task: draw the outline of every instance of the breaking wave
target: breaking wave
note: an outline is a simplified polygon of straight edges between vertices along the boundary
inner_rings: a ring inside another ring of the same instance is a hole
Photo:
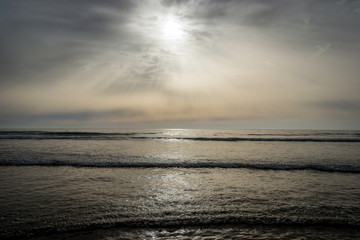
[[[197,137],[185,137],[187,136],[179,137],[167,136],[162,132],[93,132],[71,131],[0,131],[0,139],[30,140],[49,140],[53,139],[86,140],[161,140],[165,141],[169,140],[198,141],[211,141],[234,142],[246,141],[263,142],[360,142],[359,135],[355,134],[333,133],[294,134],[240,134],[242,137],[219,137],[215,136]]]
[[[207,228],[213,226],[233,226],[237,228],[242,225],[252,226],[275,226],[279,227],[283,226],[290,227],[311,227],[316,226],[327,227],[358,228],[360,224],[359,220],[352,220],[337,218],[288,218],[284,217],[280,218],[276,217],[253,217],[237,215],[238,216],[229,216],[213,215],[194,217],[180,218],[172,216],[162,216],[159,218],[135,218],[131,216],[111,214],[104,219],[92,222],[86,222],[59,227],[53,226],[44,227],[40,226],[24,231],[2,232],[0,229],[0,237],[4,237],[6,239],[13,239],[26,238],[37,236],[49,236],[55,233],[72,233],[76,231],[83,231],[100,229],[119,228],[132,228],[136,229],[143,228],[183,228],[187,226],[195,226]]]
[[[280,171],[286,171],[307,170],[327,172],[354,173],[360,173],[360,166],[342,165],[319,165],[283,164],[260,164],[238,163],[195,162],[166,162],[168,163],[160,162],[113,162],[91,161],[86,162],[66,161],[47,161],[43,160],[39,161],[13,161],[2,160],[0,162],[0,166],[62,166],[83,167],[106,168],[188,168],[208,168],[237,169],[271,170]]]

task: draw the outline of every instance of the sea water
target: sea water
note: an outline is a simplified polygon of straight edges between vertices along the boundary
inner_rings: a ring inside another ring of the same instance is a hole
[[[0,130],[0,238],[70,239],[278,239],[360,239],[360,145],[360,131],[240,130],[194,130],[172,129],[137,130],[68,130],[60,129],[12,130]]]

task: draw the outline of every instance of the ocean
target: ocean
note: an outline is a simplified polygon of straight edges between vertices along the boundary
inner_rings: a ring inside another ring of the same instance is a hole
[[[360,131],[260,130],[219,130],[161,129],[143,130],[1,129],[0,137],[0,237],[6,239],[223,239],[360,239]]]

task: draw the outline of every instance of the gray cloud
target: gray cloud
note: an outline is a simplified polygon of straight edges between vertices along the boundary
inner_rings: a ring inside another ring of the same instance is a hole
[[[280,113],[296,116],[297,109],[290,104],[298,102],[307,109],[309,100],[314,108],[323,112],[349,113],[356,112],[354,119],[359,117],[358,111],[359,69],[357,65],[360,60],[360,1],[350,0],[179,0],[75,0],[2,0],[0,4],[0,105],[2,113],[0,120],[2,124],[46,121],[51,122],[62,121],[85,122],[103,119],[148,117],[154,119],[217,119],[225,120],[244,118],[248,115],[271,116],[269,105],[276,106]],[[185,37],[179,40],[165,39],[161,29],[169,16],[178,21]],[[197,102],[197,111],[183,112],[181,102]],[[258,114],[251,106],[265,110]],[[96,111],[102,109],[121,109],[112,111]],[[302,98],[307,93],[308,100]]]
[[[164,6],[169,7],[178,6],[182,5],[187,4],[191,1],[189,0],[160,0],[160,1]]]
[[[2,84],[7,83],[37,81],[55,79],[68,72],[73,71],[85,65],[89,58],[114,50],[128,52],[134,51],[139,52],[144,51],[144,46],[150,43],[125,28],[130,16],[139,7],[139,2],[128,0],[87,1],[23,0],[16,1],[7,0],[0,2],[0,80]],[[206,23],[204,29],[188,31],[199,41],[210,41],[222,32],[224,26],[231,24],[232,32],[241,31],[240,26],[249,26],[258,29],[267,41],[275,41],[285,42],[289,45],[304,45],[315,52],[320,49],[316,46],[325,46],[329,44],[334,48],[344,48],[350,45],[356,45],[359,41],[357,33],[360,28],[360,14],[356,14],[359,7],[358,1],[347,1],[343,2],[329,1],[260,0],[255,2],[250,0],[160,0],[164,6],[183,9],[177,13],[182,16]],[[154,77],[154,71],[149,71],[145,67],[142,74],[135,69],[133,75],[138,75],[140,80],[148,74],[150,79]]]
[[[119,109],[121,110],[101,111],[94,111],[74,112],[56,113],[50,114],[46,114],[38,116],[37,117],[44,120],[61,121],[67,120],[72,121],[84,121],[95,120],[99,118],[106,119],[110,119],[119,118],[117,119],[132,117],[136,117],[145,115],[144,112],[134,110],[124,109]]]
[[[224,26],[231,24],[234,31],[242,31],[239,27],[248,26],[258,30],[263,34],[282,41],[293,41],[294,44],[320,44],[331,43],[344,45],[349,44],[355,44],[359,41],[358,34],[358,29],[360,28],[359,1],[346,1],[341,4],[334,0],[330,1],[324,0],[320,1],[310,0],[306,1],[288,0],[275,0],[271,1],[265,0],[254,1],[248,0],[213,0],[191,1],[182,1],[168,0],[167,5],[183,8],[185,4],[188,8],[186,17],[203,21],[208,22],[211,26],[208,31],[217,26]]]
[[[16,113],[9,115],[0,115],[0,124],[7,126],[12,126],[18,124],[29,124],[38,122],[43,123],[59,123],[63,122],[68,123],[95,122],[102,122],[113,121],[115,120],[120,121],[123,119],[127,119],[137,117],[145,116],[147,114],[139,110],[122,109],[117,110],[103,111],[90,111],[68,112],[59,112],[43,114]]]
[[[122,34],[123,39],[127,38],[129,34],[121,33],[115,33],[113,25],[116,19],[117,27],[121,30],[120,25],[126,23],[127,17],[135,6],[134,1],[127,0],[89,1],[72,1],[68,0],[64,1],[45,0],[31,1],[26,0],[20,1],[9,1],[5,0],[0,3],[0,56],[0,78],[2,83],[15,82],[37,81],[44,78],[51,82],[52,76],[60,74],[67,69],[76,69],[84,59],[97,53],[100,45],[106,45],[111,37],[117,34]],[[56,73],[49,76],[47,74],[53,71]],[[116,10],[116,15],[112,14]]]
[[[124,73],[120,77],[116,79],[106,88],[105,92],[108,93],[119,94],[117,93],[125,92],[157,90],[162,88],[166,78],[166,75],[163,63],[158,60],[154,56],[149,59],[145,56],[141,62],[136,65],[126,68]]]
[[[327,101],[323,101],[315,103],[315,105],[321,108],[345,112],[358,112],[356,113],[360,114],[360,101],[340,100],[329,100]]]

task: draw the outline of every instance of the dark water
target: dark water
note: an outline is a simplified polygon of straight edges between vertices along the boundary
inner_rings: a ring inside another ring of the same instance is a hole
[[[75,239],[219,239],[229,238],[252,239],[360,239],[360,131],[295,131],[255,130],[249,131],[180,130],[121,131],[86,130],[1,130],[0,135],[0,216],[1,220],[0,233],[2,238]]]

